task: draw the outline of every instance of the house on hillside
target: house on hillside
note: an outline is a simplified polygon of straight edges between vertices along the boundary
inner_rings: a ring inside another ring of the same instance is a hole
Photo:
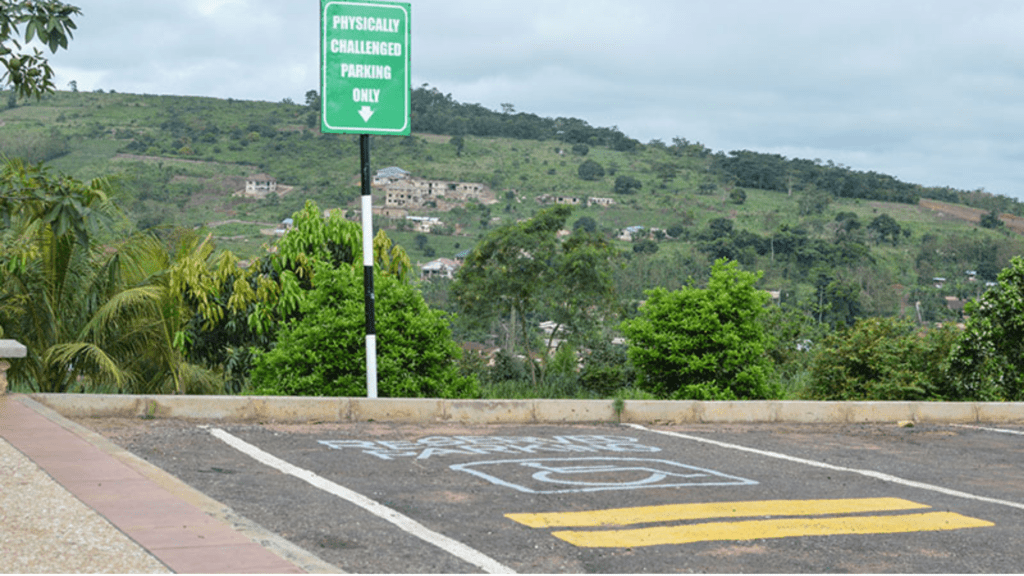
[[[386,192],[385,205],[389,207],[410,208],[436,207],[439,201],[463,203],[469,200],[480,200],[485,188],[483,184],[413,178],[405,178],[400,180],[392,181],[382,186]]]
[[[444,258],[439,258],[426,264],[421,267],[421,277],[426,280],[433,278],[437,278],[442,277],[450,279],[454,277],[455,272],[461,267],[460,263],[450,259]]]
[[[401,180],[405,180],[411,177],[411,173],[396,166],[392,166],[378,170],[373,179],[373,186],[384,186]]]
[[[944,298],[947,308],[952,311],[958,313],[962,314],[966,303],[966,301],[962,300],[955,296],[945,296]]]
[[[285,218],[274,231],[274,235],[279,236],[283,236],[294,227],[294,220],[291,218]]]
[[[438,217],[431,217],[409,216],[405,216],[405,220],[411,222],[413,231],[424,233],[430,233],[435,226],[443,226],[443,222]]]
[[[278,184],[276,179],[266,174],[257,174],[247,178],[245,186],[244,196],[251,198],[265,198],[268,194],[277,192]]]
[[[636,225],[625,228],[616,239],[624,241],[632,241],[638,238],[646,237],[647,233],[645,227],[641,225]]]
[[[486,365],[490,367],[495,365],[495,357],[502,348],[495,346],[492,342],[485,344],[474,342],[462,342],[460,345],[465,355],[473,355],[477,356],[484,361]]]

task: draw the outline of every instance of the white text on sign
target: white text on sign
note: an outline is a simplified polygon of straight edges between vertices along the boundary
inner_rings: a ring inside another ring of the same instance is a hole
[[[402,57],[402,44],[400,43],[359,40],[331,39],[330,44],[330,52],[337,54],[341,53],[346,54]]]
[[[392,70],[391,66],[381,65],[368,65],[343,63],[340,65],[341,71],[341,78],[348,78],[377,79],[392,80]]]
[[[401,20],[397,19],[377,18],[357,16],[335,15],[332,19],[332,23],[333,29],[362,31],[383,32],[395,33],[399,32]]]
[[[379,101],[380,89],[366,89],[354,88],[352,92],[354,102],[370,102],[374,103]]]

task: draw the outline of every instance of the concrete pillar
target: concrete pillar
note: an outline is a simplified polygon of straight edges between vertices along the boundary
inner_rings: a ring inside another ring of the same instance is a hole
[[[11,339],[0,339],[0,395],[6,394],[8,387],[8,382],[6,372],[11,366],[4,358],[24,358],[27,354],[27,348],[21,343]]]

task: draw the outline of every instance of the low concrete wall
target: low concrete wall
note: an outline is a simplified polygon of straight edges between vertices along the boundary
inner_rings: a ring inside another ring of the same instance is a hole
[[[366,422],[499,424],[504,423],[628,423],[651,424],[719,423],[890,423],[905,421],[925,423],[1024,423],[1024,403],[864,402],[762,401],[658,401],[626,400],[620,414],[611,400],[454,400],[399,398],[395,399],[228,396],[151,396],[68,394],[32,394],[31,397],[67,417],[108,417],[200,419],[233,422]]]

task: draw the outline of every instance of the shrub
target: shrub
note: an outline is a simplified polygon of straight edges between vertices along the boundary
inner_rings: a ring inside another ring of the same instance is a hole
[[[630,342],[628,355],[639,373],[637,386],[661,398],[714,400],[779,398],[782,390],[770,378],[772,367],[766,352],[768,338],[759,319],[769,295],[754,286],[760,275],[739,270],[737,263],[719,260],[712,266],[711,277],[706,290],[687,285],[673,293],[661,287],[646,291],[649,300],[640,308],[640,317],[623,322],[622,330]]]
[[[617,345],[607,340],[601,340],[596,343],[585,357],[583,366],[579,375],[579,381],[582,387],[603,397],[608,397],[619,389],[629,387],[635,380],[635,372],[628,358],[626,346]]]
[[[270,395],[333,396],[361,396],[366,394],[365,347],[365,322],[362,275],[350,267],[317,271],[315,287],[302,304],[302,316],[279,331],[277,347],[258,358],[252,374],[252,393]],[[418,291],[390,275],[377,275],[375,279],[376,303],[376,326],[378,337],[378,392],[381,397],[418,397],[473,398],[480,395],[475,378],[460,375],[456,362],[461,352],[453,341],[445,314],[429,308]]]
[[[630,176],[621,175],[616,178],[614,188],[615,193],[629,195],[636,194],[642,187],[642,183],[637,179]]]
[[[604,177],[605,172],[603,167],[598,163],[593,160],[588,159],[581,164],[578,169],[578,175],[582,180],[592,181],[599,180]]]
[[[966,399],[1019,401],[1024,400],[1024,259],[1018,256],[1012,259],[1009,266],[998,274],[998,286],[987,291],[978,302],[969,302],[965,309],[968,320],[964,332],[956,343],[950,356],[948,373],[958,394]]]
[[[956,399],[940,368],[942,361],[948,353],[955,335],[952,327],[922,335],[914,324],[897,318],[871,318],[860,320],[851,328],[829,334],[823,341],[810,370],[810,393],[813,398],[823,400],[881,400],[898,401],[936,399]]]

